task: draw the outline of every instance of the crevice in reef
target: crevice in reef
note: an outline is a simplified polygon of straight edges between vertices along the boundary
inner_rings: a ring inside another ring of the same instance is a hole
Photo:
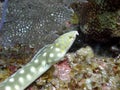
[[[72,3],[71,6],[74,11],[74,14],[71,23],[72,23],[77,26],[77,29],[79,33],[79,35],[74,44],[70,50],[70,51],[74,51],[81,47],[88,45],[91,46],[96,54],[97,55],[103,56],[114,57],[118,56],[118,54],[120,54],[120,19],[120,4],[119,0],[99,0],[99,3],[98,0],[89,0],[85,2],[82,2]],[[79,22],[76,25],[75,21]],[[78,18],[73,18],[76,17]],[[75,22],[72,22],[73,21]]]

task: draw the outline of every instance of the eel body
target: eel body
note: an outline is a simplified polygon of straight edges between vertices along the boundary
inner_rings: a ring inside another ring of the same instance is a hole
[[[39,50],[38,52],[29,63],[24,66],[11,76],[3,82],[0,85],[0,90],[23,90],[27,87],[34,81],[50,68],[51,66],[57,62],[58,62],[62,59],[73,43],[75,39],[77,34],[78,34],[77,31],[71,31],[62,35],[51,44],[48,45]]]
[[[8,0],[5,0],[4,3],[3,7],[1,20],[0,23],[0,30],[1,30],[3,26],[5,21],[7,8],[8,2]]]

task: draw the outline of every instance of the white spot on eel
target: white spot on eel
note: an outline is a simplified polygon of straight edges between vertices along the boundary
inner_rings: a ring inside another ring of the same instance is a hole
[[[30,70],[31,72],[35,73],[36,72],[36,68],[32,66],[31,65]]]
[[[26,77],[28,80],[31,80],[32,78],[30,74],[27,74]]]
[[[58,53],[57,55],[58,57],[62,56],[62,53]]]
[[[33,63],[38,63],[40,61],[37,59],[33,61],[35,62]]]
[[[46,62],[44,59],[41,63],[44,67],[46,63]]]
[[[51,46],[50,49],[53,49],[53,46]]]
[[[22,74],[25,72],[23,69],[22,70],[21,69],[19,73]]]
[[[24,83],[24,79],[21,77],[19,77],[19,81],[20,83]]]
[[[43,66],[42,68],[41,66],[39,69],[39,72],[43,72],[44,70]]]
[[[59,52],[61,50],[59,48],[55,48],[55,51]]]
[[[14,82],[14,78],[10,78],[9,81],[10,82]]]
[[[52,53],[51,52],[49,56],[51,57],[54,57],[54,54]]]
[[[20,90],[20,86],[19,85],[15,85],[14,87],[16,90]]]
[[[44,58],[47,54],[46,51],[45,53],[43,53]]]
[[[5,89],[6,90],[11,90],[11,87],[10,86],[6,86]]]

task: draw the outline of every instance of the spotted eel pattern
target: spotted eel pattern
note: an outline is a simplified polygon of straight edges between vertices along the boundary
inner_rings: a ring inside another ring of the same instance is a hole
[[[34,81],[50,68],[52,65],[61,60],[69,49],[73,43],[75,39],[77,34],[78,34],[77,31],[71,31],[62,35],[57,39],[55,40],[53,44],[50,44],[44,47],[38,51],[38,52],[29,63],[20,69],[15,73],[3,82],[0,85],[0,90],[23,90]]]

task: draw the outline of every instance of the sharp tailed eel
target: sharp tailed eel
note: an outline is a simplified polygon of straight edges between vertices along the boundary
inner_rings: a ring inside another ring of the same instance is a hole
[[[73,43],[76,37],[76,35],[79,33],[76,31],[71,31],[62,35],[57,39],[55,40],[53,44],[50,44],[44,47],[38,51],[38,52],[29,63],[24,66],[11,76],[3,82],[0,85],[0,90],[23,90],[27,87],[34,81],[50,68],[51,66],[57,62],[58,62],[62,59]]]

